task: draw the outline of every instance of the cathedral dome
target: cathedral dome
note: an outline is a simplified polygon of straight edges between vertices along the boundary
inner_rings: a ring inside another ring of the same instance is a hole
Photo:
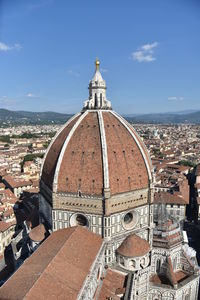
[[[150,251],[150,247],[149,242],[141,238],[135,234],[132,234],[127,237],[119,247],[117,250],[117,253],[123,256],[128,257],[140,257],[145,255]]]
[[[122,193],[148,188],[151,181],[151,164],[149,156],[145,146],[132,126],[123,118],[111,109],[111,105],[106,96],[106,89],[105,82],[100,75],[99,64],[96,64],[96,71],[94,76],[89,85],[89,98],[85,103],[83,111],[77,114],[69,120],[57,134],[51,143],[46,153],[41,173],[41,182],[53,192],[58,193],[74,194],[82,197],[86,196],[98,196],[102,197],[108,190],[110,196]]]

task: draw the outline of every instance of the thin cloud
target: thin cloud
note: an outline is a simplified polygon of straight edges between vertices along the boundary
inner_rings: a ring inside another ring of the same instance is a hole
[[[183,101],[184,99],[184,97],[180,96],[179,97],[175,96],[168,97],[168,100],[171,101]]]
[[[39,98],[39,96],[34,94],[30,92],[25,95],[25,96],[29,98]]]
[[[154,49],[158,46],[158,42],[156,42],[149,44],[145,44],[138,48],[136,52],[131,53],[131,58],[136,61],[139,62],[151,62],[156,60],[156,57],[154,55]]]
[[[151,44],[146,44],[142,46],[141,47],[142,50],[145,51],[153,51],[151,50],[158,46],[158,42],[155,42]]]
[[[20,44],[17,43],[12,46],[6,44],[2,42],[0,42],[0,51],[5,52],[12,50],[20,50],[22,48]]]

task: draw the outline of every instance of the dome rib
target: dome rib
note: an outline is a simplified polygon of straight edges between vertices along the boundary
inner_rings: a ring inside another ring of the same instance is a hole
[[[150,180],[152,180],[152,178],[151,169],[148,161],[146,157],[146,153],[144,153],[144,151],[142,147],[138,138],[138,136],[136,132],[135,131],[135,135],[134,133],[130,128],[128,125],[129,125],[127,121],[118,114],[116,112],[112,111],[109,112],[114,115],[125,127],[128,131],[135,141],[140,150],[141,153],[145,163],[148,174]]]
[[[100,130],[101,141],[102,155],[103,162],[104,180],[104,189],[108,189],[110,188],[109,183],[109,176],[108,161],[107,146],[105,133],[104,122],[103,118],[102,113],[101,111],[98,111],[98,115]]]
[[[54,192],[57,192],[58,178],[58,176],[64,155],[68,144],[75,131],[85,117],[87,116],[88,112],[89,111],[85,111],[79,118],[76,122],[72,128],[65,141],[62,147],[58,160],[55,172],[53,183],[53,188]]]

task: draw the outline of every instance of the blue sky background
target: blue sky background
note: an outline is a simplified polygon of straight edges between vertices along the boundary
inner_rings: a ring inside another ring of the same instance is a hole
[[[200,2],[196,0],[134,0],[119,1],[109,0],[76,0],[72,1],[60,0],[0,0],[0,107],[15,110],[47,111],[48,110],[62,112],[73,113],[81,109],[84,101],[88,96],[88,84],[94,72],[94,61],[96,57],[100,57],[102,74],[107,83],[107,95],[114,109],[121,113],[141,113],[178,111],[194,109],[200,109]]]

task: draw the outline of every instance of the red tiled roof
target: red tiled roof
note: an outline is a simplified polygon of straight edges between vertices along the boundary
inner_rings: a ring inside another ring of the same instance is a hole
[[[198,165],[197,166],[195,172],[196,177],[197,176],[200,176],[200,164]]]
[[[167,276],[172,285],[174,286],[178,283],[174,272],[173,269],[171,258],[172,257],[167,257]]]
[[[171,285],[171,283],[167,277],[163,274],[155,274],[150,277],[150,282],[154,283],[155,284],[160,284],[158,285],[162,284]]]
[[[7,229],[16,225],[16,221],[9,222],[1,221],[0,222],[0,231],[3,232],[7,230]]]
[[[30,231],[29,236],[32,241],[39,242],[43,241],[45,238],[46,229],[45,228],[43,224],[39,224],[39,225],[35,227]]]
[[[14,213],[13,208],[8,208],[10,209],[5,210],[3,214],[4,217],[6,217],[14,215]]]
[[[1,182],[0,183],[0,188],[6,189],[5,188],[5,184]]]
[[[9,175],[5,175],[3,179],[13,188],[15,188],[32,185],[32,182],[28,180],[27,181],[25,180],[18,180]]]
[[[182,281],[188,277],[188,274],[182,271],[179,271],[175,272],[176,281],[178,282],[178,283]]]
[[[131,234],[133,235],[129,235],[122,243],[117,250],[117,254],[118,253],[121,255],[128,257],[137,257],[142,256],[146,254],[150,251],[150,247],[149,243],[145,240],[141,238],[135,234]]]
[[[119,300],[121,299],[120,295],[124,295],[125,293],[125,285],[126,275],[121,273],[114,270],[108,269],[105,277],[103,280],[103,282],[100,293],[98,299],[99,300],[106,300],[111,298],[111,299],[115,300]]]
[[[53,232],[41,245],[23,264],[5,284],[1,287],[0,291],[1,299],[7,299],[11,300],[22,299],[33,300],[46,299],[51,300],[55,299],[66,300],[76,300],[82,286],[90,271],[90,269],[102,245],[103,241],[101,237],[91,232],[87,229],[82,227],[71,227]]]
[[[175,204],[189,204],[189,199],[188,197],[188,202],[186,199],[179,195],[173,194],[171,194],[167,192],[158,192],[154,194],[154,203],[158,203]]]

